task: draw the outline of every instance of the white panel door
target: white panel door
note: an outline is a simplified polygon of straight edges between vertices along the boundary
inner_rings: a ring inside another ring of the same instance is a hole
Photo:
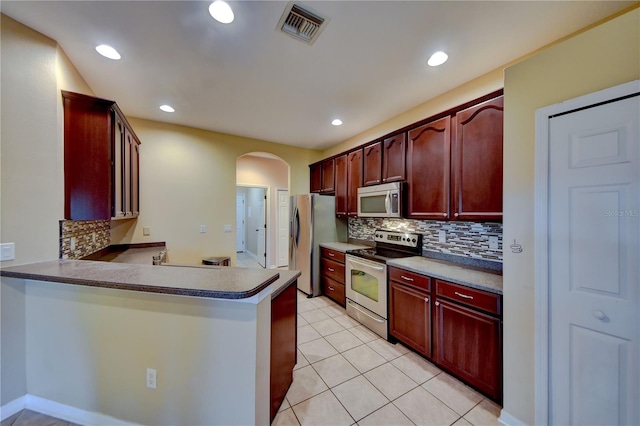
[[[244,240],[245,232],[245,195],[241,193],[237,193],[236,198],[236,252],[244,252],[245,246],[245,238]]]
[[[289,243],[289,194],[288,190],[283,190],[279,189],[277,192],[277,245],[277,261],[276,263],[278,267],[284,267],[288,266],[289,249],[288,245]]]
[[[259,214],[258,221],[257,219],[258,226],[256,230],[257,232],[257,250],[258,262],[262,267],[266,267],[266,257],[267,253],[266,246],[266,222],[267,224],[266,215],[266,189],[261,189],[262,191],[261,195],[257,201],[257,214]]]
[[[640,161],[639,136],[640,96],[588,108],[551,118],[549,122],[549,325],[549,423],[560,425],[640,425],[640,330],[640,225]]]

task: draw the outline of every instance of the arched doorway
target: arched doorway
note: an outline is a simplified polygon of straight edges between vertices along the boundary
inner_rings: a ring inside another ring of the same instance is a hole
[[[289,186],[289,180],[290,168],[287,162],[272,154],[261,152],[251,152],[238,157],[236,163],[236,188],[237,198],[236,202],[238,266],[275,268],[288,266],[288,260]],[[240,234],[244,235],[244,241],[240,241]],[[244,205],[239,201],[244,197]]]

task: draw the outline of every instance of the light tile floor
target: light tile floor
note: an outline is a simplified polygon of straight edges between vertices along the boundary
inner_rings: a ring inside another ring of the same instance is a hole
[[[400,344],[394,345],[379,337],[346,315],[345,309],[323,296],[310,299],[298,292],[298,362],[294,370],[294,380],[272,425],[432,425],[498,425],[499,406]]]
[[[256,268],[260,268],[264,269],[256,260],[244,252],[238,252],[237,254],[236,263],[236,267]]]

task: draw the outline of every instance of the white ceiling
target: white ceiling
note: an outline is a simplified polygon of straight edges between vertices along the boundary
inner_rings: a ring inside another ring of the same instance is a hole
[[[275,30],[287,1],[230,1],[236,20],[228,26],[214,21],[207,12],[210,2],[176,1],[1,1],[2,12],[57,41],[98,97],[116,100],[126,115],[321,150],[349,138],[434,97],[633,4],[635,2],[595,1],[306,1],[297,2],[331,19],[317,41],[311,47]],[[94,51],[96,44],[110,44],[123,55],[120,61],[106,60]],[[436,69],[425,65],[430,54],[440,49],[449,53],[449,61]],[[172,114],[162,113],[157,106],[168,103],[177,110]],[[330,121],[339,116],[345,123],[339,127],[331,126]]]

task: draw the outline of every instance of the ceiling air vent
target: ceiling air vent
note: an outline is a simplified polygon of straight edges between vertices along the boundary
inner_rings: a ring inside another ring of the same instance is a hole
[[[310,45],[314,43],[328,22],[328,19],[320,16],[316,13],[304,8],[297,4],[290,2],[287,6],[278,24],[277,29],[294,38],[302,41]]]

